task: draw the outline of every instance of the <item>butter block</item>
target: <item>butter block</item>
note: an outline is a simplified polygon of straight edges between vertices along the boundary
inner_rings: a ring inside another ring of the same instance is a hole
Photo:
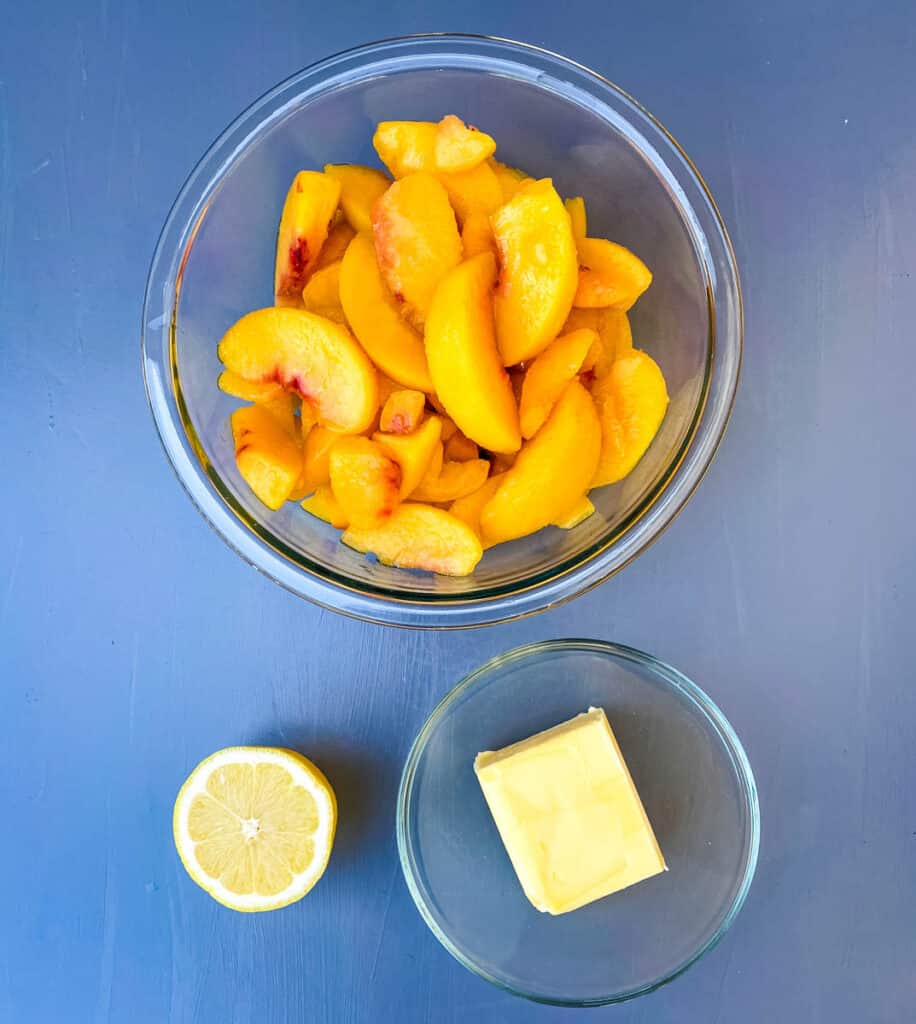
[[[586,713],[499,751],[479,753],[474,768],[502,839],[525,894],[536,909],[555,915],[565,913],[667,870],[664,858],[603,709],[591,708]]]

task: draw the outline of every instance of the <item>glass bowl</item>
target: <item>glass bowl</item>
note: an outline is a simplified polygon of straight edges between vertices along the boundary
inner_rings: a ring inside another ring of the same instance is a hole
[[[679,975],[720,940],[740,910],[754,875],[759,841],[759,812],[753,773],[738,738],[718,708],[696,685],[672,668],[637,650],[604,642],[570,639],[531,644],[494,658],[460,682],[432,713],[413,745],[404,768],[397,807],[397,836],[402,869],[415,903],[436,937],[463,965],[494,984],[537,1002],[581,1006],[618,1002],[652,991]],[[535,910],[524,895],[487,806],[472,766],[478,751],[499,749],[572,717],[592,706],[605,709],[666,860],[668,871],[557,918]]]
[[[595,73],[566,59],[528,45],[481,37],[438,35],[382,41],[331,57],[285,81],[251,106],[212,145],[185,183],[162,230],[149,273],[142,323],[142,360],[149,401],[165,450],[189,496],[217,533],[248,562],[291,591],[337,611],[382,623],[436,627],[470,626],[518,617],[555,605],[601,582],[636,556],[669,523],[695,489],[722,438],[736,390],[742,351],[742,312],[737,270],[725,228],[705,185],[677,143],[637,102]],[[375,123],[384,119],[437,119],[452,111],[496,136],[500,158],[540,176],[552,176],[561,194],[586,196],[591,233],[610,237],[634,249],[654,271],[653,285],[632,312],[634,342],[661,363],[672,400],[662,428],[646,455],[628,479],[591,494],[598,512],[572,531],[552,528],[488,551],[472,576],[461,580],[387,567],[340,544],[338,532],[291,503],[272,513],[255,498],[236,470],[228,418],[238,402],[218,390],[217,341],[244,312],[271,304],[276,226],[285,191],[296,170],[337,162],[378,163],[370,143]]]

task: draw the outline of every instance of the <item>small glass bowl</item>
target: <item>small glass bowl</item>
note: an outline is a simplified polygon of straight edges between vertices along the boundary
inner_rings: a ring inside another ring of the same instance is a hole
[[[142,323],[142,362],[150,405],[167,455],[189,496],[217,533],[248,562],[290,591],[346,614],[389,624],[434,627],[469,626],[515,618],[556,605],[603,581],[642,551],[674,517],[697,486],[722,437],[736,391],[742,352],[742,311],[737,271],[725,228],[703,181],[676,142],[638,103],[596,73],[554,54],[523,44],[481,37],[441,35],[378,42],[328,58],[279,85],[242,114],[208,150],[183,187],[162,230],[149,273]],[[290,503],[273,513],[256,499],[237,471],[228,420],[238,402],[217,390],[217,341],[244,312],[271,304],[276,225],[285,192],[296,171],[335,162],[378,162],[370,143],[375,124],[382,119],[437,119],[452,111],[496,136],[500,158],[539,176],[552,176],[561,194],[586,196],[591,234],[608,236],[634,249],[654,271],[653,286],[631,312],[635,343],[661,363],[672,401],[660,432],[635,471],[623,481],[592,493],[598,512],[570,532],[554,528],[488,551],[471,578],[453,579],[387,567],[340,544],[339,532]]]
[[[537,1002],[586,1007],[622,1001],[654,990],[682,973],[720,940],[740,910],[754,875],[759,843],[759,811],[753,773],[738,738],[718,708],[695,684],[671,667],[640,651],[604,642],[570,639],[530,644],[494,658],[460,682],[432,713],[413,745],[404,768],[397,807],[398,846],[404,876],[418,909],[437,938],[464,966],[498,986]],[[605,709],[668,865],[668,871],[570,913],[555,917],[535,911],[524,895],[487,806],[472,766],[478,751],[499,749],[575,716],[593,706]]]

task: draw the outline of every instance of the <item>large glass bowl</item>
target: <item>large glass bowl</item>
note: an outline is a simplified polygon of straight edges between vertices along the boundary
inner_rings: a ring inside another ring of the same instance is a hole
[[[436,35],[382,41],[331,57],[285,81],[251,106],[214,143],[187,180],[166,222],[150,268],[142,324],[142,361],[150,403],[164,447],[185,489],[209,523],[243,558],[284,587],[336,611],[384,623],[432,627],[469,626],[521,616],[555,605],[592,587],[628,563],[656,537],[687,501],[716,451],[734,399],[742,351],[742,312],[737,270],[725,228],[705,185],[680,147],[651,115],[606,79],[562,57],[524,44],[479,37]],[[296,171],[333,162],[378,163],[370,143],[375,124],[382,119],[437,119],[450,111],[497,137],[500,158],[539,177],[551,176],[561,194],[586,197],[590,234],[610,237],[633,249],[654,270],[654,284],[631,313],[635,342],[662,365],[672,400],[653,445],[628,479],[591,494],[598,512],[572,531],[552,528],[488,551],[471,578],[455,579],[387,567],[340,544],[338,532],[291,503],[272,513],[255,498],[236,470],[228,417],[238,402],[217,390],[217,341],[245,311],[271,304],[276,225],[286,188]]]

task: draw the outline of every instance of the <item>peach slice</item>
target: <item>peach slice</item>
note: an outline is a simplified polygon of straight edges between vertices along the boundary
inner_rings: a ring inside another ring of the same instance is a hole
[[[380,525],[389,517],[400,501],[401,472],[398,465],[377,442],[364,437],[344,437],[332,447],[330,454],[330,486],[342,512],[351,524],[363,528],[372,528]]]
[[[425,395],[422,391],[410,390],[398,390],[389,395],[382,408],[379,425],[380,430],[387,433],[402,434],[408,434],[416,430],[419,425],[425,410]]]
[[[273,510],[277,509],[286,501],[300,474],[302,457],[299,447],[273,413],[257,404],[236,410],[231,416],[236,461],[240,474],[260,501]]]
[[[444,462],[440,472],[437,477],[431,479],[428,473],[412,493],[414,500],[435,503],[451,502],[472,492],[479,488],[487,478],[490,468],[489,462],[481,459],[459,462]]]
[[[498,489],[501,479],[501,474],[490,477],[476,490],[454,501],[449,507],[449,511],[470,526],[478,536],[481,536],[480,515],[483,508]]]
[[[342,541],[360,552],[373,552],[382,563],[403,568],[420,569],[452,576],[466,576],[472,572],[482,556],[483,552],[480,540],[467,524],[444,510],[421,504],[407,503],[398,507],[383,526],[373,529],[362,529],[351,527],[343,534]]]
[[[378,124],[372,140],[375,149],[379,157],[396,179],[420,171],[433,171],[436,165],[435,156],[438,133],[438,125],[433,122],[419,121],[385,121]]]
[[[459,223],[463,225],[475,212],[489,215],[495,212],[503,203],[503,192],[498,178],[491,165],[487,162],[479,164],[467,171],[450,173],[440,172],[438,177],[445,188]]]
[[[538,355],[526,371],[522,387],[519,414],[522,434],[527,440],[534,436],[546,420],[552,408],[569,383],[580,371],[592,347],[598,340],[597,332],[587,329],[581,329],[559,337]]]
[[[510,382],[499,357],[494,331],[491,291],[496,275],[495,259],[491,253],[484,253],[461,264],[444,277],[437,289],[427,318],[425,344],[432,379],[439,399],[450,416],[466,436],[490,451],[510,452],[518,450],[521,442],[518,421],[518,412]]]
[[[580,196],[565,199],[564,205],[570,217],[572,231],[577,243],[581,240],[586,238],[587,232],[587,217],[584,199]]]
[[[501,263],[500,278],[494,301],[494,308],[498,342],[504,364],[510,366],[532,358],[556,337],[570,310],[578,279],[578,262],[569,216],[550,179],[543,179],[523,186],[515,196],[495,213],[491,219]]]
[[[481,512],[482,535],[491,544],[507,541],[535,532],[565,513],[588,488],[595,474],[601,449],[601,427],[595,406],[589,394],[578,381],[572,381],[557,402],[542,429],[523,446],[513,466],[502,478],[500,486]]]
[[[254,382],[276,381],[311,403],[317,411],[320,422],[344,433],[359,433],[370,425],[378,407],[378,389],[375,369],[365,353],[346,328],[308,311],[274,307],[250,312],[230,328],[219,343],[218,354],[227,369]]]
[[[368,234],[361,233],[355,237],[348,248],[341,265],[340,296],[346,318],[369,357],[387,376],[396,380],[397,385],[428,392],[433,390],[422,338],[401,316],[398,305],[385,286],[376,258],[374,243]]]
[[[324,315],[321,311],[335,308],[340,309],[340,296],[339,285],[341,261],[339,260],[322,268],[316,269],[302,290],[302,301],[307,310]]]
[[[275,267],[275,297],[278,305],[298,305],[303,287],[319,258],[320,251],[327,237],[330,223],[337,209],[340,193],[340,183],[320,172],[301,171],[295,177],[284,202],[278,233]]]
[[[567,511],[552,521],[551,525],[568,530],[573,528],[591,516],[595,511],[594,505],[586,495],[582,495]]]
[[[437,170],[448,172],[460,172],[469,170],[491,156],[496,148],[496,142],[492,137],[466,124],[455,115],[447,115],[438,123],[434,155]]]
[[[625,247],[604,239],[582,238],[577,240],[578,260],[581,268],[578,275],[578,282],[573,303],[576,307],[611,307],[624,311],[628,310],[653,281],[651,272],[642,261]]]
[[[330,451],[341,438],[340,434],[325,427],[318,425],[311,428],[305,438],[303,448],[303,466],[301,478],[297,483],[295,490],[297,496],[301,493],[305,495],[312,493],[319,487],[330,482]]]
[[[416,322],[422,324],[436,288],[442,278],[462,260],[462,247],[454,214],[443,186],[429,173],[415,173],[395,181],[375,204],[372,216],[374,243],[379,266],[383,278],[396,299],[404,304],[404,312]]]
[[[633,350],[632,334],[627,312],[610,308],[573,308],[563,328],[563,334],[579,329],[588,328],[597,331],[602,348],[593,360],[589,357],[583,365],[584,370],[591,370],[596,378],[606,375],[615,360]]]
[[[275,381],[251,381],[229,370],[223,370],[218,379],[218,387],[227,394],[251,402],[257,402],[274,397],[283,391],[282,386]]]
[[[481,455],[477,444],[460,432],[456,432],[445,444],[445,457],[451,461],[466,461],[478,459]]]
[[[341,260],[350,242],[356,233],[345,220],[340,220],[330,229],[327,239],[322,247],[313,273]]]
[[[600,420],[602,436],[600,459],[590,486],[597,487],[621,480],[635,467],[649,446],[664,418],[668,403],[667,389],[661,370],[652,358],[642,351],[635,349],[613,363],[607,375],[596,380],[591,389]]]
[[[298,399],[293,393],[280,389],[277,394],[264,397],[258,400],[256,404],[270,412],[288,435],[298,442],[300,438],[295,412],[298,405]]]
[[[340,204],[347,220],[354,232],[371,231],[371,213],[373,205],[391,184],[391,179],[380,170],[366,166],[347,164],[335,165],[329,164],[324,167],[325,173],[341,183]]]
[[[528,175],[519,169],[505,164],[492,157],[489,163],[491,168],[494,172],[500,185],[504,202],[511,200],[526,181],[530,180]]]
[[[323,484],[317,488],[313,494],[301,502],[301,507],[314,516],[339,529],[346,529],[349,525],[349,521],[335,496],[329,484]]]
[[[476,212],[469,215],[462,226],[461,236],[465,260],[483,253],[488,252],[495,254],[495,242],[488,215],[482,212]]]
[[[402,500],[410,495],[421,483],[428,472],[433,471],[433,476],[438,477],[443,461],[443,447],[441,441],[441,420],[435,416],[429,416],[416,430],[408,434],[391,434],[380,432],[373,433],[373,438],[398,465],[401,471],[400,496]]]

